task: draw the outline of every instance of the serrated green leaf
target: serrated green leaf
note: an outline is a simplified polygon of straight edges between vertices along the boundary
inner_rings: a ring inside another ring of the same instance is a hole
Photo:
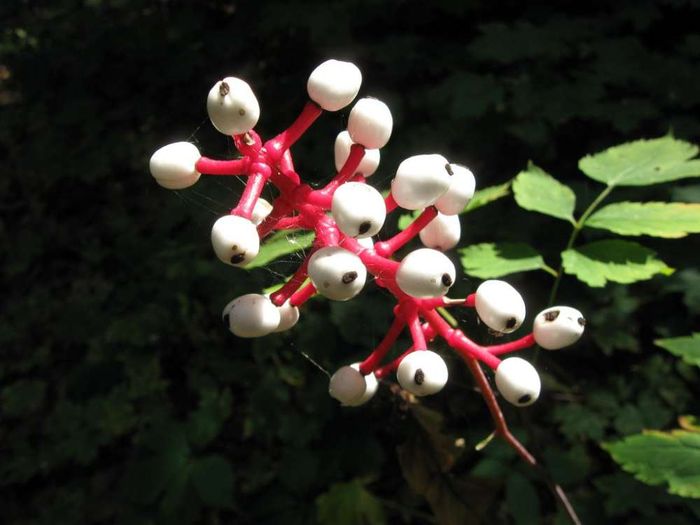
[[[193,465],[191,471],[191,478],[198,495],[204,504],[212,507],[225,508],[232,506],[233,484],[234,478],[232,469],[230,463],[223,456],[217,455],[212,455],[197,460]]]
[[[382,505],[380,501],[368,491],[360,480],[355,479],[349,482],[335,484],[326,492],[318,496],[316,500],[318,522],[323,525],[357,525],[361,524],[374,525],[383,525],[386,521]]]
[[[573,212],[575,205],[575,194],[569,187],[561,183],[533,163],[529,163],[528,168],[517,175],[513,183],[513,190],[515,199],[519,206],[525,209],[541,213],[568,221],[574,224]]]
[[[289,254],[306,249],[312,245],[314,238],[314,232],[294,230],[296,231],[280,231],[276,233],[269,238],[261,245],[259,253],[251,263],[245,266],[245,269],[251,269],[261,267],[276,259]]]
[[[668,238],[678,238],[683,237],[690,233],[700,233],[700,204],[651,202],[647,203],[622,202],[605,206],[586,220],[585,226],[608,230],[621,235],[647,235]]]
[[[694,333],[690,336],[662,339],[658,339],[654,341],[656,345],[683,359],[687,363],[693,365],[700,366],[700,333]]]
[[[655,139],[634,141],[610,148],[602,152],[582,158],[579,162],[579,169],[591,178],[610,186],[641,186],[671,181],[689,177],[700,176],[700,159],[693,159],[699,150],[696,145],[673,138],[670,135]]]
[[[467,274],[484,279],[494,278],[518,272],[543,269],[548,268],[541,255],[528,245],[521,243],[484,243],[474,245],[458,250],[463,268]]]
[[[594,242],[574,249],[565,250],[562,254],[562,260],[564,271],[575,276],[582,281],[592,287],[602,287],[609,281],[626,284],[652,278],[656,274],[670,275],[674,270],[655,257],[655,252],[634,242],[619,240],[606,240]]]
[[[477,190],[463,211],[465,213],[473,211],[494,201],[507,196],[510,194],[510,189],[512,182],[509,181],[502,184],[492,186]]]
[[[669,432],[650,431],[628,437],[618,442],[603,444],[603,448],[609,452],[615,461],[641,481],[653,485],[667,484],[670,493],[685,497],[700,498],[700,434],[681,430],[676,430]]]

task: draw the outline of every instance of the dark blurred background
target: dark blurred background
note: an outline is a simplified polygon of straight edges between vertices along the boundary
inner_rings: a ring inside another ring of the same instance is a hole
[[[471,377],[455,357],[449,358],[451,381],[441,394],[410,407],[386,385],[368,407],[342,411],[328,395],[325,371],[362,358],[377,344],[390,322],[392,300],[371,285],[351,303],[311,300],[292,332],[253,341],[234,338],[220,323],[220,310],[231,298],[275,284],[294,270],[298,255],[249,272],[220,265],[211,252],[208,233],[214,220],[234,205],[242,187],[238,180],[206,180],[176,193],[159,187],[148,173],[148,158],[157,147],[179,140],[192,140],[210,157],[232,156],[232,145],[206,119],[205,96],[216,80],[230,74],[248,80],[262,105],[258,131],[266,137],[289,124],[306,101],[305,81],[315,65],[330,57],[354,61],[364,73],[362,93],[385,99],[394,114],[395,128],[372,184],[385,189],[399,161],[407,155],[437,151],[474,169],[479,188],[510,180],[531,159],[575,189],[582,209],[601,189],[576,171],[579,157],[624,141],[667,134],[700,143],[700,2],[683,0],[598,2],[360,1],[289,2],[104,0],[39,2],[4,0],[0,5],[0,224],[2,285],[0,327],[0,522],[11,524],[132,524],[197,523],[283,524],[567,523],[542,478],[496,441],[479,453],[473,449],[493,428]],[[700,314],[698,239],[648,242],[677,273],[636,285],[589,289],[568,276],[558,297],[586,312],[591,327],[583,341],[571,350],[541,357],[546,391],[536,406],[520,412],[503,407],[513,428],[570,496],[584,523],[691,524],[700,518],[698,505],[636,481],[614,464],[599,444],[647,428],[672,428],[679,414],[698,412],[698,373],[651,345],[655,337],[688,334]],[[462,243],[523,240],[539,248],[555,266],[568,234],[567,224],[519,210],[510,197],[464,217]],[[332,144],[347,118],[347,110],[324,116],[293,150],[299,171],[312,183],[328,180],[333,171]],[[692,181],[619,192],[619,199],[700,202],[700,186]],[[531,313],[545,306],[552,281],[547,274],[524,273],[510,280],[522,291]],[[479,340],[490,338],[467,311],[459,320]],[[479,281],[462,278],[458,291],[469,293]]]

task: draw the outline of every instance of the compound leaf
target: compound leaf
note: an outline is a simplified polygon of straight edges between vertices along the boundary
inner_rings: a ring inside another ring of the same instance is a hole
[[[700,333],[694,333],[690,336],[662,339],[658,339],[654,341],[656,345],[683,359],[687,363],[693,365],[700,366]]]
[[[541,213],[574,223],[573,213],[575,205],[575,194],[569,187],[561,183],[537,166],[530,162],[527,169],[519,173],[514,180],[513,187],[515,199],[519,206],[525,209]]]
[[[700,204],[651,202],[647,203],[621,202],[606,206],[595,213],[586,221],[585,226],[605,229],[621,235],[647,235],[668,238],[678,238],[683,237],[690,233],[700,233]]]
[[[677,430],[669,432],[648,431],[641,434],[630,436],[618,442],[603,444],[603,448],[609,452],[615,461],[641,481],[651,485],[666,484],[670,493],[685,497],[700,498],[700,433]]]
[[[251,269],[261,267],[280,257],[306,249],[312,245],[314,238],[314,233],[306,231],[280,231],[274,234],[261,245],[259,252],[255,259],[245,266],[245,269]]]
[[[676,139],[671,136],[664,137],[648,140],[640,140],[613,147],[596,154],[586,156],[579,161],[579,169],[591,178],[610,186],[640,186],[666,182],[689,177],[700,176],[700,159],[692,159],[699,153],[696,145]]]
[[[543,269],[548,268],[541,255],[528,245],[523,243],[484,243],[474,245],[458,250],[464,270],[467,274],[484,279],[495,278],[518,272]]]
[[[566,273],[574,275],[579,279],[592,287],[602,287],[609,281],[626,284],[651,278],[657,274],[670,275],[674,270],[655,257],[655,252],[634,242],[621,240],[604,240],[595,242],[573,249],[566,250],[562,254],[563,269]]]

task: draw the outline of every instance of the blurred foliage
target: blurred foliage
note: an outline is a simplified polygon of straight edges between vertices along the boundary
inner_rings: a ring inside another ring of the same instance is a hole
[[[395,115],[395,131],[372,182],[384,188],[401,157],[436,150],[474,170],[480,188],[497,186],[488,199],[509,193],[508,181],[532,160],[574,190],[576,217],[593,201],[601,186],[576,172],[574,160],[636,137],[673,136],[700,143],[699,2],[683,0],[601,2],[554,5],[446,0],[287,2],[85,0],[44,2],[7,0],[0,5],[0,107],[2,285],[0,328],[0,507],[7,524],[131,523],[450,523],[451,516],[494,523],[566,523],[545,483],[496,439],[479,452],[473,449],[493,428],[468,373],[455,357],[446,354],[452,378],[442,394],[414,406],[385,386],[369,407],[343,411],[327,396],[327,371],[366,355],[388,327],[392,300],[371,286],[353,303],[309,302],[295,331],[252,341],[237,339],[220,326],[220,310],[232,297],[271,286],[290,274],[300,257],[293,253],[248,273],[222,266],[212,257],[208,239],[211,222],[230,207],[242,188],[236,180],[204,180],[187,191],[167,192],[153,183],[146,168],[150,153],[165,143],[188,138],[212,156],[232,156],[232,145],[207,123],[203,97],[216,79],[229,73],[248,79],[262,104],[260,132],[267,136],[289,124],[305,100],[305,79],[315,64],[330,56],[356,61],[364,73],[363,92],[385,99]],[[612,283],[592,290],[571,276],[563,278],[557,297],[585,312],[590,322],[586,337],[570,351],[538,355],[545,391],[537,406],[521,411],[503,407],[515,431],[569,494],[584,523],[691,524],[700,519],[700,507],[657,486],[646,486],[619,468],[601,446],[648,429],[671,430],[680,414],[698,414],[698,369],[654,345],[654,340],[688,336],[697,325],[700,307],[697,237],[643,240],[676,273],[625,286]],[[522,242],[536,247],[546,260],[557,260],[571,224],[518,209],[511,198],[500,198],[463,216],[463,245]],[[327,115],[295,148],[297,167],[311,182],[324,182],[333,170],[332,143],[348,114]],[[660,186],[617,188],[612,202],[699,203],[700,185],[682,180]],[[530,313],[546,306],[552,283],[546,272],[527,272],[508,279],[524,293]],[[489,341],[490,335],[466,313],[459,321],[478,340]],[[466,278],[455,284],[456,293],[472,292],[480,281]],[[602,242],[601,230],[584,229],[580,242]]]

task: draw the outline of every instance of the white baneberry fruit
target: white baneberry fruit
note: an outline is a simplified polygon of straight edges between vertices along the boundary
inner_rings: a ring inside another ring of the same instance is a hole
[[[391,193],[396,203],[404,209],[415,210],[429,206],[435,203],[450,187],[450,175],[446,168],[450,165],[443,156],[436,154],[423,154],[410,157],[401,162],[391,183]]]
[[[449,189],[435,202],[435,205],[440,212],[446,215],[455,215],[461,213],[474,195],[475,187],[475,179],[473,173],[465,167],[457,164],[449,164],[446,170],[451,173],[451,177]]]
[[[368,374],[363,376],[365,381],[365,390],[362,396],[354,401],[350,403],[343,403],[347,406],[359,406],[368,402],[375,394],[377,390],[378,386],[378,382],[375,374],[372,372]],[[353,369],[359,372],[360,363],[355,363],[350,365]]]
[[[226,305],[222,314],[224,321],[228,323],[231,332],[240,337],[248,338],[264,336],[276,330],[280,323],[280,313],[276,306],[265,295],[255,294],[246,294],[235,299]]]
[[[271,203],[266,200],[262,198],[258,198],[254,206],[252,213],[251,220],[256,226],[260,224],[271,212],[273,207]]]
[[[429,350],[416,350],[403,358],[398,367],[397,372],[397,378],[401,387],[417,396],[423,396],[435,394],[441,390],[446,384],[448,377],[448,369],[443,359],[436,353]]]
[[[438,297],[446,294],[449,289],[455,282],[456,272],[454,265],[443,253],[429,248],[422,248],[411,252],[401,261],[396,276],[396,283],[403,292],[414,297],[421,298]]]
[[[336,189],[333,196],[331,206],[331,213],[339,229],[346,235],[359,238],[371,237],[380,231],[386,218],[386,207],[384,199],[378,191],[370,185],[359,182],[347,182]]]
[[[307,84],[307,91],[310,98],[322,108],[327,111],[337,111],[349,105],[354,99],[359,91],[362,80],[362,75],[358,67],[352,63],[332,59],[324,62],[315,68],[309,77]]]
[[[182,189],[191,186],[197,182],[200,176],[195,167],[197,161],[201,158],[201,154],[195,145],[188,142],[177,142],[159,148],[151,157],[149,167],[152,175],[158,184],[168,189]]]
[[[365,284],[367,272],[366,268],[359,257],[348,250],[338,247],[324,247],[313,253],[309,260],[308,269],[308,274],[314,286],[319,293],[332,300],[345,301],[350,299],[359,293]]]
[[[519,292],[507,282],[499,280],[486,280],[476,290],[475,306],[478,316],[488,327],[497,332],[504,333],[510,333],[519,328],[525,318],[526,312],[525,304]]]
[[[329,394],[336,399],[342,404],[352,406],[360,402],[366,391],[366,381],[364,376],[357,370],[350,366],[344,366],[340,368],[331,376],[329,384]]]
[[[534,367],[527,361],[518,357],[512,357],[502,360],[496,370],[495,377],[496,385],[499,391],[507,401],[516,406],[526,406],[535,402],[539,396],[541,387],[541,383],[539,375]]]
[[[421,241],[426,247],[435,249],[441,251],[445,251],[449,250],[457,245],[460,239],[461,233],[461,228],[459,216],[455,215],[445,215],[439,212],[437,216],[420,231],[419,236]]]
[[[348,131],[343,131],[338,134],[335,141],[334,150],[335,166],[337,171],[341,170],[349,156],[351,147],[354,143],[350,137]],[[380,159],[380,149],[365,149],[364,155],[355,172],[367,177],[373,175],[379,165]]]
[[[385,146],[391,136],[393,125],[393,119],[390,111],[387,105],[383,102],[377,99],[368,97],[360,100],[353,107],[349,115],[347,129],[350,136],[353,142],[363,145],[366,149],[379,149]]]
[[[234,135],[248,132],[257,124],[260,114],[260,109],[258,101],[249,85],[241,79],[233,77],[226,77],[211,88],[207,98],[207,109],[210,120],[216,129],[220,132],[227,135]]]
[[[280,315],[280,321],[278,327],[272,331],[274,332],[282,332],[290,329],[298,322],[300,315],[298,307],[292,306],[288,300],[280,306],[276,306],[277,309]]]
[[[234,215],[227,215],[218,219],[212,227],[211,238],[213,249],[220,260],[227,264],[235,266],[244,266],[257,256],[260,245],[259,236],[255,225],[250,220]]]
[[[374,242],[371,237],[362,237],[364,238],[359,238],[357,239],[358,243],[364,247],[366,249],[373,249],[374,247]]]
[[[573,344],[580,338],[583,333],[586,322],[580,311],[571,307],[565,306],[555,306],[546,309],[539,313],[535,318],[533,325],[533,335],[537,344],[543,348],[549,350],[557,350]]]

